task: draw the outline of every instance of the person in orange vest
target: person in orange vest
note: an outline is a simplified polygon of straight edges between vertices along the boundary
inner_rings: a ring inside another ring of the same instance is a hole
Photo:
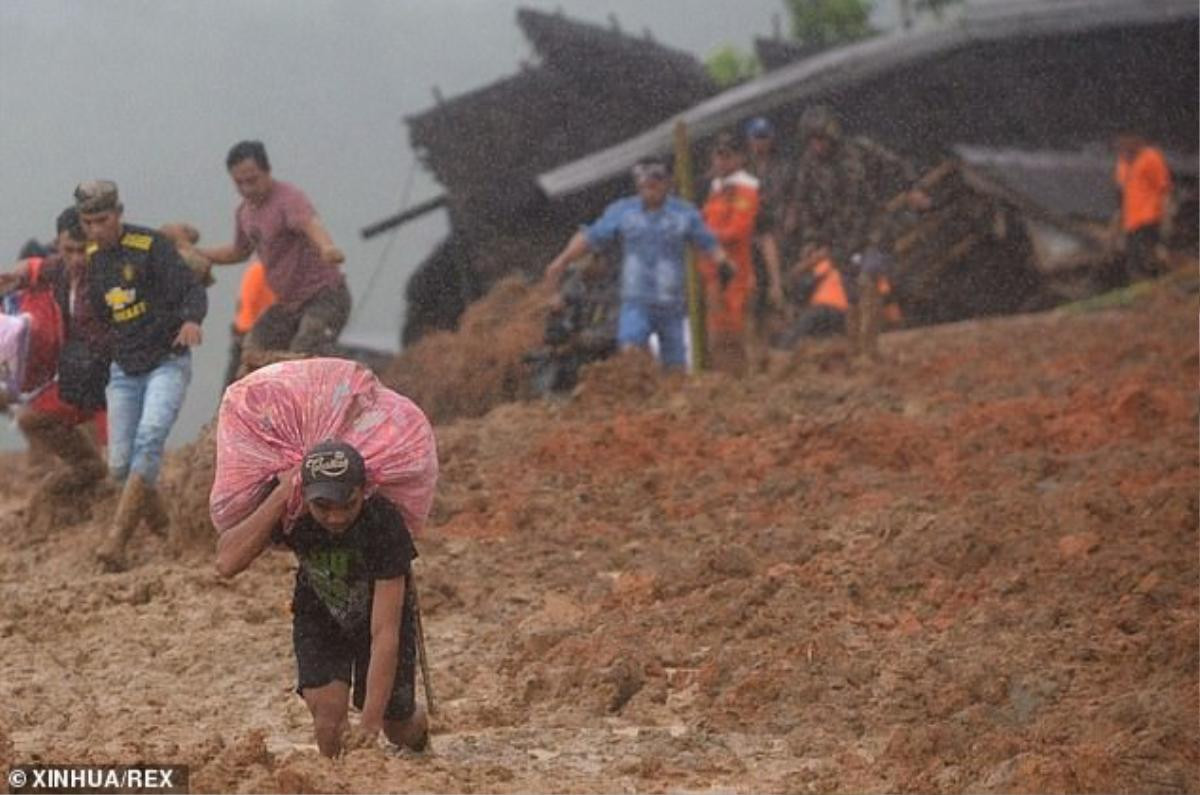
[[[841,271],[836,268],[831,258],[826,257],[809,266],[797,267],[790,272],[786,292],[788,298],[794,305],[803,305],[771,338],[771,345],[789,349],[805,337],[824,337],[844,333],[851,305]],[[890,283],[886,276],[879,275],[877,287],[881,302],[881,324],[890,328],[902,326],[903,318],[899,306],[895,302]]]
[[[702,212],[703,217],[727,255],[727,260],[720,263],[709,257],[699,261],[699,271],[705,286],[706,320],[710,358],[713,368],[736,374],[744,372],[746,361],[747,307],[756,283],[752,251],[759,205],[759,181],[743,169],[745,158],[742,143],[737,134],[722,132],[716,138],[711,156],[713,178]]]
[[[226,388],[236,380],[240,366],[245,337],[265,310],[275,303],[276,297],[267,283],[265,267],[261,261],[255,260],[244,272],[240,285],[239,297],[231,330],[230,355],[225,377]]]
[[[1123,132],[1117,138],[1117,154],[1114,179],[1120,193],[1119,231],[1124,234],[1126,274],[1131,282],[1152,277],[1158,273],[1157,252],[1160,241],[1160,228],[1165,218],[1167,205],[1172,188],[1171,174],[1161,150],[1153,146],[1141,135],[1133,132]]]
[[[775,347],[791,348],[805,337],[824,337],[844,333],[848,300],[841,273],[835,266],[831,258],[826,257],[810,264],[797,267],[789,272],[785,286],[787,298],[793,306],[800,306],[772,337],[771,342]]]

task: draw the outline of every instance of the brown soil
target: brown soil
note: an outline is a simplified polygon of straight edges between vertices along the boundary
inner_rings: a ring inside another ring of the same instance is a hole
[[[304,705],[294,696],[288,608],[292,562],[273,553],[230,582],[216,578],[202,531],[211,438],[174,455],[166,483],[177,528],[170,541],[138,534],[135,569],[121,575],[93,575],[87,559],[100,525],[83,514],[49,530],[30,522],[20,456],[10,456],[0,492],[0,762],[156,761],[188,763],[198,791],[662,792],[679,791],[1200,792],[1200,563],[1197,552],[1197,297],[1195,279],[1168,279],[1133,306],[1085,314],[1049,313],[885,335],[886,362],[872,369],[848,362],[838,341],[774,360],[771,373],[735,381],[715,374],[670,383],[637,356],[595,366],[569,401],[509,404],[438,428],[444,475],[418,571],[438,705],[432,753],[422,756],[360,749],[333,763],[317,757]]]
[[[541,345],[551,292],[541,285],[527,286],[520,276],[510,276],[498,282],[488,294],[465,311],[455,332],[436,332],[428,334],[394,361],[382,376],[383,381],[418,404],[436,425],[462,417],[476,417],[503,403],[530,396],[527,386],[528,372],[522,360],[524,354]]]

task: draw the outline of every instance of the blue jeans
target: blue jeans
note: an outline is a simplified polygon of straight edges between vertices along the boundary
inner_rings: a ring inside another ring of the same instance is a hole
[[[110,475],[116,480],[123,481],[132,473],[140,475],[149,486],[155,483],[160,470],[166,439],[178,415],[191,379],[191,352],[170,356],[149,372],[132,376],[126,374],[115,361],[111,365],[109,383],[106,390],[109,443],[108,454]]]
[[[634,301],[622,301],[618,321],[618,343],[622,349],[630,346],[646,348],[651,334],[657,333],[661,363],[664,369],[681,369],[686,367],[686,347],[684,337],[685,310],[681,308],[651,304]]]

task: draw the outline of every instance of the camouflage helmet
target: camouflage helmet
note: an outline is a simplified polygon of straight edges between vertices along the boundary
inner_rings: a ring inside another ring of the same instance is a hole
[[[801,139],[805,141],[814,136],[822,136],[833,142],[841,138],[841,125],[836,115],[830,107],[822,105],[816,105],[806,109],[801,116],[799,122],[799,130]]]

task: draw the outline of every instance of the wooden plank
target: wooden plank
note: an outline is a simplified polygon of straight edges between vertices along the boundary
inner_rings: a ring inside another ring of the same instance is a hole
[[[443,194],[409,208],[408,209],[363,228],[360,233],[363,239],[369,239],[397,227],[446,205],[447,201],[447,195]]]

